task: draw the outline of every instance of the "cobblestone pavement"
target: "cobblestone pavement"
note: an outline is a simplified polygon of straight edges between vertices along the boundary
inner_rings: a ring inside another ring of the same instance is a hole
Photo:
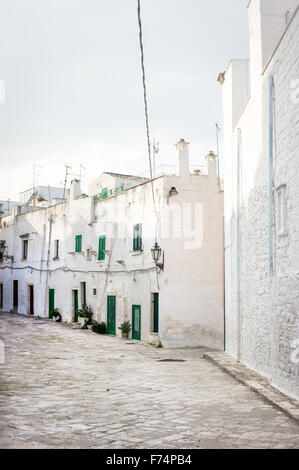
[[[66,325],[54,323],[47,320],[24,317],[20,315],[0,313],[0,337],[5,343],[6,360],[4,365],[0,365],[1,408],[0,413],[0,448],[274,448],[299,448],[299,426],[278,410],[259,399],[259,397],[202,357],[203,350],[198,349],[172,350],[157,349],[131,341],[100,335],[84,330],[76,330]],[[172,362],[165,359],[181,359],[185,362]]]

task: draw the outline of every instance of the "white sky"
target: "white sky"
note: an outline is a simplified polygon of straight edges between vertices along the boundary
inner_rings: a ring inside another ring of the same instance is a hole
[[[64,164],[71,164],[73,173],[78,173],[80,162],[87,168],[84,179],[87,184],[102,171],[113,171],[138,174],[147,169],[146,143],[136,5],[137,0],[0,0],[0,77],[5,83],[5,103],[0,103],[0,148],[1,168],[0,199],[18,199],[19,192],[32,186],[33,163],[41,165],[39,184],[61,185],[64,179]],[[174,144],[182,137],[190,142],[190,163],[201,163],[203,156],[211,149],[215,150],[215,122],[221,123],[221,88],[216,81],[219,72],[224,71],[230,58],[248,58],[248,30],[246,0],[141,0],[151,134],[160,144],[158,163],[178,164]]]

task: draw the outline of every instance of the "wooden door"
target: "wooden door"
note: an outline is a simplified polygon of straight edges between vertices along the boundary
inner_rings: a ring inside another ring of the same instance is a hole
[[[49,318],[52,319],[52,314],[54,307],[54,300],[55,290],[53,289],[49,289]]]
[[[30,315],[34,315],[34,287],[33,285],[29,285],[29,313]]]
[[[115,335],[115,312],[116,300],[116,296],[107,296],[107,333],[113,335]]]
[[[18,309],[18,280],[14,280],[13,283],[13,309],[16,310]]]
[[[132,339],[139,340],[141,339],[141,306],[139,305],[132,305]]]

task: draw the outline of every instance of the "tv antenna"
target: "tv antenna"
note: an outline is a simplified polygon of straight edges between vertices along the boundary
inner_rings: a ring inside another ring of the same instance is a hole
[[[69,165],[64,165],[66,170],[65,171],[64,189],[63,194],[63,199],[65,199],[65,193],[67,181],[67,178],[69,174],[69,169],[71,169],[73,168]]]
[[[155,178],[156,161],[157,154],[159,153],[159,142],[156,142],[154,138],[153,140],[153,171],[153,175]]]

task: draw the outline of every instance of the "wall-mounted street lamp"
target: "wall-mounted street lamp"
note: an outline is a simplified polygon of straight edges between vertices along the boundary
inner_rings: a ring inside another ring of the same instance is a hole
[[[173,186],[172,186],[168,193],[167,200],[167,204],[169,204],[169,198],[178,194],[178,193],[177,189]]]
[[[152,249],[151,250],[152,258],[156,266],[160,268],[160,270],[163,270],[164,268],[164,250],[162,254],[162,250],[160,246],[159,246],[157,242],[156,241]],[[162,262],[159,262],[159,261],[161,257],[161,253],[162,255]]]
[[[174,186],[172,187],[171,188],[169,192],[169,197],[171,197],[178,194],[178,192]]]

